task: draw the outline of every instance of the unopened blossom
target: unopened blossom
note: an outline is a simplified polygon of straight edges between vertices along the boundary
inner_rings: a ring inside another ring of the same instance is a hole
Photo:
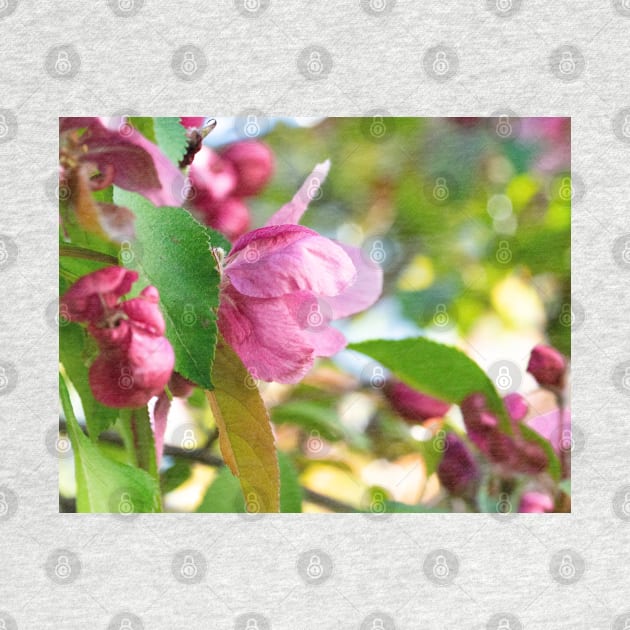
[[[566,368],[566,361],[562,354],[552,347],[540,344],[534,347],[531,353],[527,369],[536,379],[540,385],[548,387],[561,388],[564,384]]]
[[[202,127],[207,117],[180,117],[180,122],[186,129],[193,128],[198,128]]]
[[[480,469],[475,459],[463,440],[453,433],[449,433],[446,438],[446,447],[437,471],[440,482],[451,494],[458,496],[474,496],[481,477]]]
[[[231,163],[236,173],[237,177],[233,194],[238,197],[247,197],[257,195],[266,185],[272,176],[274,168],[274,157],[272,151],[264,143],[254,140],[234,142],[221,151],[221,157]]]
[[[522,513],[537,513],[552,512],[554,507],[553,499],[548,495],[543,493],[531,491],[523,494],[520,501],[518,511]]]
[[[244,202],[233,194],[237,180],[237,174],[233,165],[208,147],[202,146],[194,158],[189,170],[189,176],[191,185],[187,205],[201,221],[224,234],[230,239],[235,239],[246,232],[250,224],[250,213]]]
[[[346,339],[340,331],[329,325],[331,321],[362,311],[379,299],[382,287],[382,269],[372,262],[365,260],[359,249],[333,241],[298,223],[310,200],[317,192],[328,171],[329,162],[317,166],[291,201],[272,216],[264,227],[245,234],[237,240],[224,262],[218,317],[220,331],[254,377],[267,381],[297,383],[312,366],[316,357],[332,356],[346,346]]]
[[[64,313],[71,321],[87,323],[88,332],[97,342],[100,352],[89,369],[89,383],[96,399],[104,405],[118,408],[143,406],[154,396],[162,392],[170,377],[174,366],[174,351],[164,335],[165,327],[164,320],[158,306],[159,294],[155,287],[149,286],[142,290],[138,297],[122,302],[121,297],[128,293],[139,275],[135,272],[121,267],[107,267],[80,278],[63,296],[61,304]]]
[[[226,235],[229,239],[233,240],[244,234],[250,227],[250,212],[243,199],[258,194],[268,182],[273,172],[273,154],[267,146],[257,141],[241,141],[228,145],[219,154],[206,146],[201,146],[190,165],[189,176],[191,185],[188,197],[188,206],[204,223]]]
[[[491,462],[502,465],[504,469],[508,471],[535,474],[545,469],[548,464],[548,458],[543,448],[538,443],[527,441],[520,430],[520,424],[527,412],[524,402],[518,394],[511,394],[504,402],[510,418],[512,427],[512,436],[501,430],[497,416],[488,409],[485,396],[478,392],[467,397],[460,405],[468,437]]]
[[[436,418],[443,417],[447,412],[451,406],[450,404],[420,392],[400,381],[394,380],[389,380],[384,387],[384,391],[385,395],[393,409],[404,419],[411,424],[422,423],[431,418]]]

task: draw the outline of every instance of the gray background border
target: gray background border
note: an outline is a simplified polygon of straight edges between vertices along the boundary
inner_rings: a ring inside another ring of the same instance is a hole
[[[630,4],[622,2],[497,0],[448,3],[439,1],[289,2],[262,0],[182,3],[133,0],[58,3],[6,0],[0,4],[0,139],[1,233],[6,248],[1,269],[0,364],[8,381],[0,398],[0,484],[6,504],[0,505],[0,617],[8,628],[245,628],[251,618],[259,628],[372,628],[379,614],[384,628],[500,628],[504,618],[511,628],[622,629],[630,616],[630,523],[622,504],[628,491],[629,399],[621,380],[630,359],[627,325],[629,267],[620,254],[630,233],[627,211],[630,139],[622,129],[630,108]],[[488,115],[508,109],[520,115],[569,115],[573,117],[573,169],[582,185],[573,207],[572,253],[575,326],[573,333],[573,417],[582,437],[573,454],[573,515],[537,516],[398,515],[382,520],[356,515],[268,516],[250,521],[236,515],[143,515],[128,522],[112,516],[57,515],[57,459],[44,438],[57,421],[57,333],[50,306],[57,299],[56,178],[57,116],[133,112],[151,115],[232,115],[252,108],[274,115],[364,115],[378,108],[394,115]],[[325,581],[315,584],[301,578],[298,558],[315,549],[330,557]],[[436,583],[423,568],[440,548],[456,557],[447,584]],[[182,581],[172,561],[187,548],[205,557],[196,580]],[[444,49],[449,71],[435,74],[428,56]],[[72,579],[54,579],[59,555],[67,555]],[[557,565],[568,553],[575,572],[557,573]],[[573,65],[558,73],[558,61],[569,50]],[[182,74],[183,57],[192,51],[195,65]],[[320,53],[321,66],[307,67],[313,50]]]

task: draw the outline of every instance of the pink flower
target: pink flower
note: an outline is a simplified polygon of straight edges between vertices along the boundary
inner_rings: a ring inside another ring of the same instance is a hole
[[[520,501],[518,511],[521,513],[541,513],[553,511],[554,503],[552,499],[549,495],[538,492],[531,491],[523,494]]]
[[[223,271],[218,323],[221,332],[255,378],[286,383],[297,383],[313,365],[315,357],[329,357],[346,347],[344,335],[328,324],[333,320],[356,313],[372,305],[380,296],[382,285],[382,269],[364,260],[359,249],[335,242],[297,224],[328,172],[329,162],[317,166],[291,201],[272,216],[264,227],[248,233],[238,239],[226,259]]]
[[[412,424],[421,423],[431,418],[443,417],[450,408],[450,404],[434,398],[420,392],[399,381],[391,380],[386,383],[384,392],[393,409],[403,418],[408,422]]]
[[[550,387],[563,387],[566,368],[566,362],[562,354],[552,347],[540,344],[534,347],[531,353],[527,369],[536,379],[540,385]]]
[[[161,392],[171,376],[174,364],[174,354],[171,345],[164,336],[165,328],[164,321],[158,306],[159,296],[157,289],[151,286],[146,287],[138,297],[122,302],[120,298],[129,291],[138,277],[138,273],[119,267],[107,267],[82,277],[62,297],[62,307],[70,321],[87,322],[89,332],[99,345],[100,353],[89,369],[89,381],[95,397],[102,404],[112,407],[138,407],[144,405],[154,396]]]
[[[266,185],[272,176],[274,168],[274,156],[270,149],[261,142],[252,140],[236,142],[226,147],[221,153],[222,158],[227,161],[233,166],[237,176],[233,194],[238,197],[247,197],[257,195]]]
[[[115,129],[106,126],[105,121],[98,118],[72,117],[60,119],[60,157],[62,166],[65,172],[72,171],[80,166],[87,170],[93,189],[105,188],[113,183],[124,189],[140,193],[157,206],[181,206],[184,185],[184,179],[178,168],[152,143],[130,125],[123,122]]]

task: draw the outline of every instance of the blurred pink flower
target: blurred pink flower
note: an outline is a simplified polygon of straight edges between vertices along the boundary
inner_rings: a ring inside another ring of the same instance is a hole
[[[157,206],[181,206],[184,184],[184,179],[178,168],[157,147],[130,125],[121,120],[117,128],[113,128],[112,121],[91,117],[60,117],[60,155],[63,172],[75,169],[80,166],[87,170],[92,189],[104,188],[113,183],[124,189],[140,193]]]
[[[521,139],[539,146],[540,151],[534,166],[541,172],[554,172],[569,169],[571,160],[570,144],[571,128],[571,119],[567,117],[525,117],[519,119],[520,128],[519,135]]]
[[[206,146],[202,146],[190,165],[189,175],[192,186],[188,206],[204,223],[226,235],[229,239],[233,240],[244,234],[250,227],[250,213],[242,198],[258,194],[268,182],[273,172],[274,165],[273,154],[267,146],[257,141],[242,141],[231,144],[218,153]]]
[[[257,195],[266,185],[271,178],[274,168],[274,156],[268,146],[261,142],[253,140],[236,142],[227,146],[221,153],[222,158],[232,164],[237,176],[233,194],[239,197],[247,197]]]
[[[82,277],[66,292],[61,301],[61,307],[69,320],[77,322],[87,322],[89,332],[99,345],[100,353],[89,369],[89,382],[96,399],[103,404],[112,407],[140,407],[161,392],[171,376],[174,364],[174,353],[169,341],[164,337],[165,327],[163,318],[158,306],[159,296],[157,289],[151,286],[146,287],[138,297],[122,302],[120,298],[129,291],[138,277],[137,273],[121,267],[107,267]]]
[[[273,215],[264,227],[248,233],[238,239],[226,259],[223,272],[218,320],[220,331],[255,378],[286,383],[296,383],[304,376],[318,356],[331,356],[345,347],[346,341],[342,333],[329,325],[330,321],[356,313],[370,306],[379,298],[382,287],[382,269],[364,260],[359,249],[335,242],[297,224],[328,172],[329,162],[317,166],[290,202]]]

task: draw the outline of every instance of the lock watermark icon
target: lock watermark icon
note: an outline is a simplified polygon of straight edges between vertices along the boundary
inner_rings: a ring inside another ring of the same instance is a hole
[[[448,586],[454,581],[459,571],[459,561],[454,553],[446,549],[438,549],[429,553],[426,557],[423,564],[423,570],[426,577],[432,582],[441,586]]]
[[[207,58],[204,52],[196,46],[189,44],[177,49],[173,54],[171,61],[171,67],[174,74],[180,79],[184,81],[194,81],[199,79],[203,75],[207,68],[208,64]]]
[[[430,48],[426,51],[423,57],[423,66],[426,74],[438,81],[444,81],[448,80],[457,74],[459,63],[459,59],[456,53],[452,48],[443,45],[439,45]]]
[[[260,126],[258,123],[256,115],[252,114],[248,115],[246,123],[244,127],[245,135],[252,138],[258,136],[260,133]]]
[[[313,549],[304,552],[298,557],[296,565],[299,574],[306,583],[315,585],[323,583],[332,575],[333,569],[333,563],[331,557],[326,553],[320,549]]]
[[[325,79],[331,71],[333,65],[332,58],[328,50],[321,46],[309,46],[301,51],[297,61],[298,69],[305,78],[311,80],[318,80]]]
[[[174,554],[171,566],[171,570],[174,578],[181,583],[190,584],[200,583],[204,578],[207,571],[207,560],[199,551],[192,549],[184,549]]]
[[[569,548],[560,550],[554,554],[550,560],[549,568],[552,578],[557,582],[561,584],[572,584],[578,581],[584,573],[585,569],[585,562],[581,555],[575,550]]]
[[[552,51],[549,59],[550,69],[555,76],[563,81],[569,82],[575,80],[580,77],[585,68],[585,59],[581,52],[576,46],[569,45],[559,47]]]

